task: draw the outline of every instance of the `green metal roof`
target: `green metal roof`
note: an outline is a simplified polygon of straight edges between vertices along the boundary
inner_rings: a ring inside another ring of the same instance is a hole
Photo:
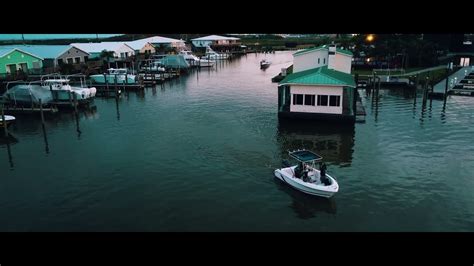
[[[309,85],[320,85],[339,86],[356,87],[356,85],[353,76],[350,74],[327,68],[327,66],[311,69],[295,73],[289,75],[278,84],[281,85],[292,84]]]
[[[328,47],[327,45],[323,45],[321,46],[315,47],[302,50],[295,53],[292,55],[298,55],[312,51],[314,51],[322,49],[327,49],[328,51]],[[336,47],[336,52],[343,54],[344,54],[348,55],[353,56],[353,53],[351,51],[343,49],[337,48]]]
[[[15,45],[1,46],[1,48],[5,48],[6,49],[10,48],[12,49],[16,48],[18,49],[43,58],[50,58],[54,59],[58,57],[64,53],[71,48],[73,47],[69,45],[23,45],[19,44],[21,45]]]
[[[302,50],[295,53],[292,55],[299,55],[303,53],[307,53],[308,52],[322,49],[326,48],[327,49],[326,45],[322,45],[322,46],[315,47]]]

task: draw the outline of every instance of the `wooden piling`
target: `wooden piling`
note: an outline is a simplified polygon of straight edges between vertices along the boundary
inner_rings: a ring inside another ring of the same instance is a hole
[[[69,102],[71,106],[72,107],[73,107],[72,94],[71,96],[72,92],[70,91],[68,91],[68,96]]]
[[[6,136],[8,136],[7,122],[6,121],[4,111],[4,104],[2,104],[1,112],[2,118],[2,123],[4,130],[5,137]]]
[[[39,99],[40,114],[42,123],[44,124],[45,121],[44,120],[43,108],[42,99]]]
[[[78,104],[77,95],[76,93],[73,94],[74,104],[74,110],[76,114],[78,110],[77,111]]]

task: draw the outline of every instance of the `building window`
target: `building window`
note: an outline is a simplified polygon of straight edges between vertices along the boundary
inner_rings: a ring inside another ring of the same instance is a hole
[[[328,104],[328,95],[318,95],[317,101],[317,105],[320,106],[327,106]]]
[[[69,64],[73,64],[73,58],[67,58],[67,63]]]
[[[318,64],[320,64],[320,58],[318,58]]]
[[[84,62],[87,62],[88,60],[88,56],[84,56]]]
[[[333,51],[331,51],[327,54],[331,55],[335,55],[335,52]]]
[[[323,62],[323,64],[326,64],[326,61],[324,57]]]
[[[331,95],[329,98],[329,106],[340,106],[340,96]]]
[[[40,62],[38,61],[34,61],[32,64],[34,69],[39,69],[40,67]]]
[[[315,95],[305,95],[304,100],[304,105],[308,105],[315,106]]]
[[[63,63],[63,59],[60,58],[57,60],[58,64],[58,65],[62,65],[64,62]]]
[[[303,105],[303,94],[293,94],[293,105]]]
[[[75,63],[78,64],[80,63],[80,57],[76,57],[75,59]]]

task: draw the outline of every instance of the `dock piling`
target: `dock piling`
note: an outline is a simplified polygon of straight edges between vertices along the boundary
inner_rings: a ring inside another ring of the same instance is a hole
[[[4,130],[5,135],[7,138],[8,134],[7,123],[6,123],[4,111],[4,104],[2,104],[1,112],[2,118],[2,123]]]
[[[73,94],[74,104],[74,110],[76,114],[78,110],[77,109],[78,104],[77,95],[76,93]]]
[[[43,125],[45,121],[44,121],[43,106],[42,101],[41,99],[37,100],[39,101],[40,113],[42,123]]]

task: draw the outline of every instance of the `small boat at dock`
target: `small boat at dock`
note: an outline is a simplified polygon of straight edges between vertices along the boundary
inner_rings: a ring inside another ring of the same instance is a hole
[[[4,122],[1,115],[0,118],[0,127],[3,127],[5,122],[8,128],[16,119],[14,116],[7,115],[3,116],[5,117],[5,121]]]
[[[199,58],[193,54],[192,53],[192,52],[185,50],[179,52],[179,54],[183,56],[186,61],[192,66],[205,67],[213,67],[215,63],[215,61],[206,59],[204,58]]]
[[[303,150],[290,151],[288,155],[299,163],[292,166],[289,162],[285,161],[283,167],[274,171],[275,176],[290,186],[304,193],[317,196],[329,198],[339,191],[339,186],[336,179],[326,173],[326,167],[324,163],[322,163],[322,156],[316,154],[308,150]],[[317,169],[316,164],[320,164],[320,170]]]
[[[68,77],[62,77],[56,74],[51,75],[42,76],[40,80],[28,82],[20,81],[7,83],[6,90],[3,96],[6,103],[15,105],[16,106],[30,106],[33,104],[39,104],[40,100],[42,104],[48,105],[47,104],[55,102],[69,102],[75,98],[79,103],[90,100],[95,97],[97,91],[95,87],[83,87],[86,82],[81,82],[82,87],[72,86],[69,83],[70,81]]]
[[[210,60],[223,60],[228,59],[229,55],[227,54],[218,53],[213,50],[209,47],[207,47],[206,50],[206,54],[202,58]]]
[[[107,70],[107,73],[101,74],[91,75],[90,78],[94,83],[101,84],[115,84],[116,81],[117,83],[118,84],[135,84],[136,82],[136,76],[132,74],[129,74],[127,69],[125,68],[119,68],[117,69],[111,68]]]

